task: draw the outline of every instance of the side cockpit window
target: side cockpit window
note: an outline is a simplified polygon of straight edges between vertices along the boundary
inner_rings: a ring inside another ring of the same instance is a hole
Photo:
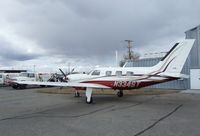
[[[93,71],[91,75],[95,75],[96,76],[100,75],[100,70],[96,70],[94,71]]]
[[[122,71],[116,71],[116,76],[122,76]]]
[[[129,71],[127,71],[126,74],[126,76],[133,76],[135,74],[133,72]]]
[[[111,76],[112,72],[113,71],[106,71],[106,76]]]

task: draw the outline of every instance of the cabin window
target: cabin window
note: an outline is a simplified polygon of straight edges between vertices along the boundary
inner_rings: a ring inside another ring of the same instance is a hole
[[[32,78],[36,76],[35,75],[34,73],[29,73],[28,77]]]
[[[24,77],[28,77],[28,73],[20,73],[20,76]]]
[[[93,71],[91,75],[100,75],[100,71],[98,70],[94,70],[96,71]]]
[[[129,71],[127,71],[126,74],[126,76],[133,76],[135,74],[133,72]]]
[[[112,72],[113,71],[106,71],[106,76],[111,76]]]
[[[122,71],[116,71],[116,76],[122,76]]]
[[[0,78],[3,78],[2,74],[1,76],[0,74]]]

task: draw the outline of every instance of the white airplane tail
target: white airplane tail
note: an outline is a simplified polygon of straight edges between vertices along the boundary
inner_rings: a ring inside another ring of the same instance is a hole
[[[156,74],[161,73],[169,75],[176,77],[180,74],[187,58],[193,45],[195,40],[193,39],[187,39],[175,44],[171,49],[161,60],[158,64],[153,67],[154,71],[154,72],[150,74]]]

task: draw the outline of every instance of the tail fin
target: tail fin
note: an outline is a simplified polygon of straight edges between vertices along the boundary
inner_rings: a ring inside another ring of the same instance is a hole
[[[158,64],[153,67],[154,68],[157,70],[154,72],[161,72],[172,73],[177,74],[181,72],[185,62],[188,56],[193,45],[195,40],[193,39],[187,39],[175,44],[171,49],[161,60]]]

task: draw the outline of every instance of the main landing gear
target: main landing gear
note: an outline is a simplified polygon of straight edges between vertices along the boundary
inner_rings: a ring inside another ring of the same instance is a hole
[[[92,92],[92,88],[86,88],[86,103],[89,104],[93,103]],[[123,90],[119,90],[117,93],[118,98],[119,97],[123,97]]]
[[[93,103],[92,92],[92,88],[86,88],[86,103],[89,104]],[[123,90],[119,90],[117,93],[118,98],[119,97],[123,97]],[[80,92],[76,92],[77,94]]]
[[[93,103],[92,92],[92,88],[86,88],[85,94],[86,96],[86,103],[89,104]],[[74,97],[76,97],[77,98],[81,96],[79,92],[78,91],[77,89],[74,95]]]
[[[118,98],[119,97],[123,97],[123,90],[119,90],[117,93]]]
[[[89,101],[87,97],[86,98],[86,103],[88,104],[92,104],[93,102],[93,97],[89,98],[91,99]]]
[[[92,92],[92,88],[86,88],[86,103],[89,104],[93,103]]]

